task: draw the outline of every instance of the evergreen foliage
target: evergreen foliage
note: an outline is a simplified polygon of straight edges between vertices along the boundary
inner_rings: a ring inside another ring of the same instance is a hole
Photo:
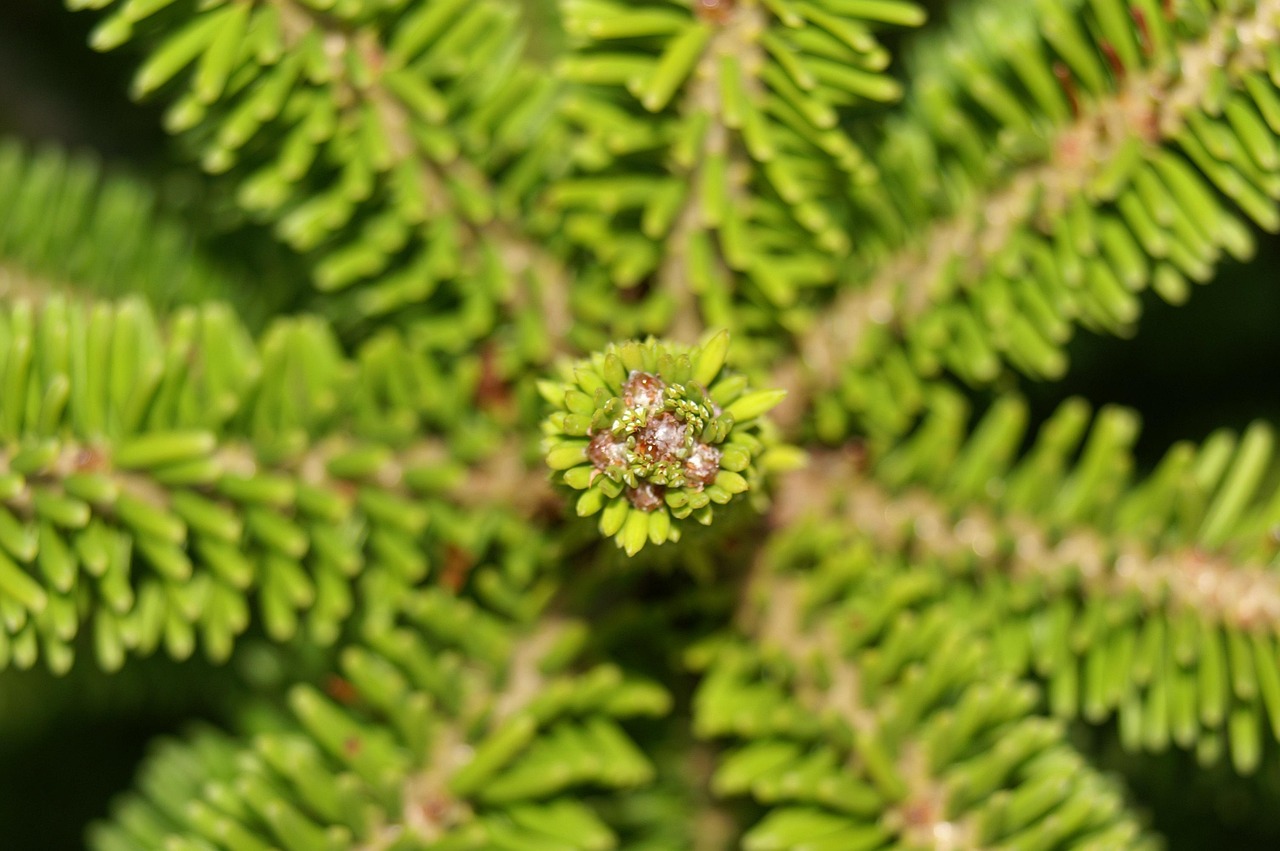
[[[191,694],[224,693],[217,717],[157,746],[87,842],[98,851],[749,849],[1150,849],[1166,844],[1131,792],[1143,779],[1132,755],[1191,753],[1205,771],[1227,772],[1272,806],[1280,792],[1280,468],[1271,424],[1174,444],[1151,470],[1135,460],[1136,413],[1072,398],[1033,424],[1022,382],[1063,376],[1075,331],[1133,334],[1146,290],[1176,305],[1280,223],[1280,0],[956,0],[933,21],[911,0],[237,0],[68,0],[94,20],[92,47],[136,56],[133,95],[162,103],[186,210],[166,201],[174,175],[128,174],[53,146],[0,138],[0,145],[0,451],[0,689],[22,688],[19,670],[142,682],[149,656],[166,656],[192,670]],[[236,246],[270,240],[270,274]],[[1128,774],[1108,771],[1107,743],[1130,755]],[[236,679],[268,654],[280,676]]]

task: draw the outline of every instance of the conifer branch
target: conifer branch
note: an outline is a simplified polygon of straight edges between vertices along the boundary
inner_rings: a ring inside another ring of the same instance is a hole
[[[1130,482],[1129,445],[1137,431],[1131,414],[1104,408],[1085,440],[1088,412],[1080,403],[1069,403],[1044,427],[1025,457],[1013,459],[1026,414],[1015,400],[1003,400],[967,435],[963,405],[944,395],[916,433],[882,455],[874,449],[860,457],[819,457],[809,472],[796,474],[780,489],[774,521],[781,528],[804,517],[826,517],[884,552],[936,567],[938,581],[972,583],[980,596],[968,620],[990,625],[1005,669],[1020,675],[1033,671],[1048,680],[1050,703],[1057,714],[1098,721],[1119,712],[1122,739],[1129,748],[1198,747],[1201,760],[1216,761],[1225,751],[1242,774],[1257,769],[1267,734],[1280,736],[1280,687],[1273,656],[1280,629],[1280,585],[1275,572],[1280,501],[1265,485],[1274,443],[1270,430],[1257,424],[1239,438],[1220,432],[1199,448],[1180,443],[1145,481]]]
[[[744,849],[794,847],[821,841],[840,847],[877,847],[894,840],[907,846],[970,849],[1016,847],[1150,847],[1151,841],[1122,811],[1117,790],[1087,768],[1065,742],[1063,725],[1035,717],[1036,689],[1010,680],[967,606],[930,579],[930,571],[867,547],[847,527],[819,520],[777,536],[759,558],[736,621],[741,637],[712,640],[692,651],[694,665],[708,669],[695,704],[695,724],[701,735],[727,737],[734,743],[713,781],[720,795],[750,794],[768,808],[763,819],[745,834]],[[1030,796],[1041,802],[1032,810],[1012,802]]]
[[[674,328],[677,338],[693,339],[702,325],[729,328],[765,343],[774,328],[800,322],[817,292],[831,286],[850,247],[850,199],[875,173],[862,150],[839,126],[841,118],[898,97],[898,85],[885,72],[889,57],[873,33],[887,25],[919,25],[924,14],[911,3],[845,4],[826,0],[792,5],[748,0],[681,5],[647,1],[640,6],[565,0],[565,26],[575,49],[560,65],[570,88],[561,110],[574,132],[574,171],[551,187],[546,199],[563,217],[563,232],[598,266],[580,282],[591,318],[606,324],[615,338]],[[589,304],[606,305],[618,286],[627,290],[635,315],[618,316]]]
[[[139,94],[155,91],[192,64],[195,68],[169,114],[170,129],[187,132],[209,172],[234,172],[238,201],[251,215],[272,221],[278,237],[309,258],[314,285],[323,292],[353,289],[351,304],[359,317],[380,316],[429,298],[440,287],[453,288],[465,315],[435,330],[471,340],[490,330],[489,304],[507,303],[524,317],[541,316],[548,341],[563,341],[571,327],[567,271],[540,243],[526,236],[521,209],[523,188],[496,182],[521,169],[519,159],[547,153],[521,149],[519,141],[543,125],[551,90],[519,57],[519,40],[509,8],[490,3],[369,14],[343,7],[325,11],[288,0],[256,4],[237,3],[205,9],[190,20],[127,3],[98,27],[94,44],[103,49],[116,46],[145,25],[161,34],[135,82]],[[464,76],[489,61],[482,83]]]
[[[1280,136],[1275,83],[1267,78],[1268,48],[1280,23],[1280,6],[1267,0],[1217,10],[1201,27],[1162,15],[1154,20],[1140,3],[1119,34],[1105,25],[1084,33],[1065,11],[1053,11],[1030,40],[1011,36],[1008,56],[991,55],[959,39],[951,48],[964,57],[948,73],[967,75],[978,82],[941,95],[937,69],[908,85],[907,117],[888,127],[882,147],[886,155],[932,145],[940,168],[955,167],[970,185],[950,194],[922,222],[918,209],[904,208],[883,220],[864,260],[875,270],[862,285],[846,291],[801,342],[802,358],[818,388],[831,388],[855,372],[887,369],[929,376],[946,367],[972,383],[990,381],[1004,358],[1029,375],[1055,377],[1066,367],[1061,351],[1074,323],[1119,332],[1137,319],[1137,292],[1151,285],[1172,302],[1186,298],[1186,279],[1206,281],[1222,250],[1241,258],[1252,252],[1248,230],[1217,193],[1269,230],[1280,226],[1274,202],[1280,195],[1270,137]],[[1040,63],[1039,53],[1056,54],[1068,96],[1038,87],[1025,63]],[[995,125],[986,131],[965,125],[948,139],[941,128],[974,101],[989,110]],[[1035,164],[1022,164],[1001,144],[1001,132],[1042,153]],[[1205,131],[1204,120],[1227,106],[1240,117],[1227,132]],[[884,405],[885,391],[847,390],[845,401],[857,405]],[[980,32],[1027,24],[994,14],[973,29]],[[1103,56],[1117,56],[1112,40],[1122,37],[1136,46],[1105,71]],[[888,172],[885,187],[921,185],[921,178]],[[879,422],[907,420],[880,412]]]
[[[87,651],[109,672],[159,649],[229,661],[254,621],[271,644],[255,641],[223,674],[196,666],[205,694],[255,666],[276,668],[262,694],[231,685],[222,698],[239,733],[197,731],[146,764],[135,791],[91,838],[95,851],[658,851],[740,844],[747,851],[1152,849],[1139,808],[1089,763],[1074,718],[1100,724],[1125,750],[1184,748],[1246,776],[1274,758],[1280,740],[1280,496],[1272,425],[1175,445],[1150,474],[1133,455],[1135,413],[1070,401],[1027,437],[1028,407],[1010,392],[996,397],[978,419],[951,380],[1009,391],[1021,374],[1056,377],[1075,327],[1126,334],[1138,319],[1142,290],[1173,302],[1254,247],[1248,222],[1280,231],[1280,0],[966,0],[920,38],[907,38],[906,100],[882,31],[922,25],[913,0],[558,0],[562,27],[527,51],[519,17],[551,11],[500,0],[68,0],[76,8],[105,9],[91,42],[101,50],[136,40],[144,55],[133,92],[169,105],[164,122],[211,177],[194,185],[228,193],[170,217],[144,178],[115,178],[90,159],[0,141],[0,285],[24,298],[0,310],[0,670],[44,664],[57,674]],[[224,296],[253,319],[259,307],[306,304],[323,314],[280,318],[259,334],[220,304],[155,313],[117,292],[137,292],[158,308]],[[632,671],[672,673],[688,712]],[[241,284],[269,236],[281,244],[252,290]],[[778,441],[781,420],[792,439],[847,446],[803,453]],[[534,370],[567,349],[596,354]]]
[[[57,671],[71,665],[75,635],[90,620],[99,663],[114,670],[129,652],[148,654],[161,644],[179,659],[193,652],[197,628],[211,657],[224,660],[249,621],[249,600],[256,597],[268,635],[286,641],[304,623],[311,639],[323,645],[337,638],[361,591],[377,610],[426,576],[430,567],[427,526],[462,478],[462,457],[420,433],[431,421],[443,426],[449,416],[436,394],[464,398],[465,377],[432,377],[428,361],[385,336],[372,340],[349,362],[324,327],[304,320],[272,326],[257,346],[226,310],[180,311],[165,335],[140,304],[80,306],[53,299],[38,310],[22,304],[0,315],[5,395],[26,402],[6,406],[0,427],[0,660],[27,668],[40,655]],[[456,534],[437,518],[436,542]]]
[[[157,752],[143,774],[166,782],[143,782],[144,792],[119,803],[114,823],[99,825],[90,839],[97,849],[145,848],[185,839],[259,847],[305,839],[368,851],[451,843],[464,847],[536,847],[551,842],[582,851],[615,846],[616,840],[608,826],[574,795],[582,788],[627,790],[647,783],[653,769],[617,725],[617,719],[665,713],[669,700],[659,688],[604,664],[576,673],[572,668],[582,632],[555,620],[524,628],[440,591],[421,591],[402,598],[391,621],[375,626],[341,654],[340,670],[322,691],[308,685],[296,685],[289,694],[289,715],[275,719],[270,730],[242,741],[207,731]]]
[[[259,320],[281,295],[253,290],[235,270],[215,265],[198,239],[194,225],[162,210],[151,187],[137,179],[108,169],[90,155],[69,154],[52,147],[30,147],[12,139],[0,139],[0,263],[0,288],[11,301],[41,302],[55,294],[84,299],[130,295],[141,296],[159,310],[207,300],[235,300],[247,321]]]
[[[490,245],[496,250],[506,280],[517,282],[513,290],[513,306],[520,311],[543,316],[545,337],[558,344],[566,340],[572,327],[568,272],[543,245],[523,233],[518,210],[502,209],[496,187],[478,166],[463,157],[442,162],[426,157],[413,135],[422,118],[414,104],[378,78],[379,70],[396,65],[383,44],[365,31],[352,32],[306,5],[290,0],[272,0],[280,9],[284,51],[297,50],[316,30],[322,33],[330,77],[339,90],[335,100],[356,113],[363,107],[373,108],[377,127],[397,161],[412,164],[433,205],[441,205],[428,211],[431,216],[452,218],[461,224],[463,249],[477,258]],[[478,216],[467,210],[458,192],[449,187],[459,181],[493,209],[489,216]],[[373,73],[375,83],[361,85],[349,77],[348,55],[354,51],[359,55],[361,64]],[[386,167],[396,169],[390,161]]]
[[[794,579],[767,578],[757,573],[754,587],[747,587],[747,595],[770,600],[767,610],[757,613],[758,623],[743,623],[747,636],[767,649],[780,648],[789,659],[804,660],[805,667],[797,674],[794,689],[800,704],[817,718],[841,720],[849,728],[855,740],[882,740],[887,737],[876,705],[866,703],[857,667],[845,662],[837,634],[820,626],[806,628],[799,583]],[[977,841],[977,827],[972,817],[948,820],[947,790],[938,777],[932,775],[919,743],[904,743],[890,771],[902,782],[896,799],[882,816],[883,823],[900,836],[900,841],[911,847],[941,846],[962,851],[979,851],[984,846]],[[892,705],[884,702],[879,709],[887,709]]]

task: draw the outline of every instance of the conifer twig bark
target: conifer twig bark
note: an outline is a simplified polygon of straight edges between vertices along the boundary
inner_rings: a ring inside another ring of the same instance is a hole
[[[745,183],[749,178],[751,164],[724,119],[720,62],[723,56],[735,56],[744,68],[743,80],[752,96],[761,87],[756,74],[764,59],[756,34],[765,26],[763,12],[756,4],[727,4],[728,10],[716,12],[715,30],[691,76],[692,80],[683,100],[682,111],[688,114],[705,113],[709,118],[700,146],[697,162],[685,179],[690,187],[698,187],[703,180],[703,172],[709,159],[724,158],[729,203],[740,204],[746,202]],[[677,307],[668,336],[689,344],[696,343],[704,328],[698,300],[689,277],[689,241],[693,234],[708,226],[702,203],[703,193],[691,188],[675,217],[657,279],[658,284],[669,291]],[[736,275],[719,250],[713,250],[712,262],[716,265],[719,276],[730,279]]]

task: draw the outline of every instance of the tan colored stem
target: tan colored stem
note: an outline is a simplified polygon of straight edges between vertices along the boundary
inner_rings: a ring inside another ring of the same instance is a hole
[[[720,59],[724,56],[736,56],[747,71],[747,85],[759,87],[756,73],[765,60],[757,36],[765,24],[764,12],[756,3],[742,2],[733,5],[713,24],[716,28],[704,53],[695,67],[681,105],[682,112],[687,115],[705,113],[710,117],[696,163],[685,178],[688,185],[684,203],[676,216],[664,250],[664,259],[657,275],[658,284],[670,293],[677,306],[673,320],[666,334],[668,338],[689,344],[696,343],[705,327],[697,297],[687,273],[689,242],[692,235],[709,228],[699,190],[706,161],[716,157],[726,157],[731,204],[745,201],[744,188],[750,172],[750,163],[724,120],[721,98]],[[722,277],[732,279],[736,274],[728,265],[720,252],[716,251],[713,258]]]
[[[1155,552],[1148,544],[1081,526],[1056,533],[1030,517],[997,513],[981,505],[955,509],[920,487],[893,493],[858,470],[852,460],[831,454],[815,459],[808,469],[785,478],[776,492],[773,524],[786,525],[807,516],[824,516],[839,520],[869,537],[880,547],[931,557],[970,557],[980,571],[997,572],[1016,577],[1050,579],[1079,575],[1081,591],[1090,596],[1112,597],[1136,593],[1153,610],[1195,611],[1199,617],[1243,630],[1280,633],[1280,575],[1261,564],[1238,564],[1225,556],[1188,547]]]

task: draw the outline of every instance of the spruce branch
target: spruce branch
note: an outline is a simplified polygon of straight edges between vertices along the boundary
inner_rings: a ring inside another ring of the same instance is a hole
[[[119,667],[126,652],[149,653],[162,644],[179,659],[193,652],[197,628],[210,656],[223,660],[249,622],[249,601],[254,597],[269,636],[286,641],[305,623],[309,639],[324,645],[335,641],[360,592],[373,613],[425,577],[451,542],[480,556],[499,516],[472,530],[477,516],[453,495],[465,485],[459,441],[450,454],[422,430],[452,424],[441,398],[465,398],[465,376],[441,376],[391,335],[373,339],[352,361],[343,357],[325,326],[311,319],[278,323],[257,344],[224,308],[179,311],[163,335],[150,313],[137,302],[88,308],[53,299],[38,310],[22,304],[0,315],[5,397],[26,402],[6,406],[0,427],[3,492],[0,508],[0,660],[26,667],[40,655],[57,671],[72,664],[73,638],[90,621],[98,661],[107,668]],[[490,595],[510,596],[533,579],[527,560],[514,584],[498,575],[486,577]],[[483,440],[483,425],[468,421],[466,431]],[[428,534],[427,527],[437,512],[445,522]],[[514,612],[528,607],[509,600]]]
[[[157,750],[144,770],[141,792],[118,803],[113,822],[97,826],[90,839],[98,851],[167,847],[178,842],[218,848],[319,847],[352,849],[554,847],[591,851],[616,847],[613,831],[577,795],[582,789],[623,790],[647,784],[653,769],[618,725],[618,719],[665,713],[669,701],[662,689],[605,664],[574,671],[583,631],[555,618],[524,628],[437,589],[404,596],[392,621],[373,628],[341,654],[340,671],[321,689],[303,683],[290,689],[288,716],[271,718],[239,739],[207,729]]]
[[[563,340],[571,326],[567,271],[523,226],[527,181],[546,168],[556,140],[545,120],[555,93],[549,80],[524,63],[513,8],[499,3],[393,4],[375,11],[344,3],[325,10],[291,0],[216,4],[186,17],[154,5],[124,3],[96,29],[94,45],[105,50],[139,35],[154,46],[135,80],[135,94],[146,95],[167,86],[179,89],[167,118],[171,130],[185,134],[208,172],[228,175],[241,206],[254,217],[271,223],[278,237],[307,258],[317,290],[355,292],[345,303],[360,317],[380,317],[428,300],[455,304],[447,319],[419,317],[432,343],[459,351],[491,330],[502,303],[525,319],[541,317],[535,334],[526,329],[521,344],[530,357],[546,357],[546,340]]]
[[[163,309],[210,300],[234,301],[247,319],[261,319],[280,293],[253,292],[238,271],[216,265],[199,241],[194,226],[160,209],[154,189],[143,181],[111,170],[87,154],[72,155],[50,146],[32,148],[16,140],[0,138],[0,259],[0,286],[10,300],[42,300],[57,292],[76,297],[116,297],[127,294],[146,298],[156,308]]]
[[[563,214],[564,231],[599,266],[581,282],[595,304],[607,305],[620,285],[635,304],[627,316],[596,310],[591,317],[607,324],[613,337],[638,336],[664,328],[675,339],[690,344],[708,324],[766,338],[770,329],[794,326],[808,311],[815,291],[832,286],[850,246],[848,197],[876,173],[861,150],[838,125],[841,119],[898,96],[897,84],[884,72],[889,57],[872,32],[887,25],[919,24],[924,15],[910,3],[873,4],[740,2],[631,5],[567,0],[562,9],[574,50],[561,63],[562,74],[573,87],[563,100],[562,112],[575,131],[574,172],[551,187],[547,201]]]
[[[859,543],[858,533],[818,520],[778,536],[759,558],[737,619],[738,636],[713,640],[691,651],[694,664],[708,668],[695,707],[695,728],[704,736],[728,737],[732,744],[713,782],[721,795],[750,794],[768,809],[742,840],[745,849],[808,847],[875,848],[894,841],[907,847],[980,848],[1152,847],[1152,840],[1125,814],[1117,788],[1091,771],[1066,743],[1062,724],[1035,716],[1036,690],[1003,673],[978,621],[967,620],[968,600],[944,599],[945,590],[928,571]]]
[[[1038,21],[1019,10],[984,8],[967,16],[941,45],[936,38],[920,45],[923,69],[908,79],[903,117],[887,126],[880,146],[881,196],[863,223],[863,252],[853,261],[868,277],[842,294],[800,345],[817,394],[839,385],[839,402],[824,403],[824,429],[831,438],[846,431],[849,409],[889,434],[909,424],[921,398],[920,380],[948,370],[973,384],[993,380],[1004,361],[1031,377],[1058,377],[1067,366],[1062,351],[1074,325],[1126,334],[1139,315],[1138,293],[1149,287],[1176,304],[1187,298],[1187,281],[1207,281],[1223,253],[1245,259],[1253,244],[1241,213],[1271,231],[1279,227],[1276,138],[1280,133],[1280,91],[1268,69],[1280,12],[1274,1],[1228,5],[1207,13],[1189,6],[1133,5],[1110,0],[1081,11],[1085,26],[1065,7],[1045,3]],[[1047,78],[1051,65],[1063,83]]]
[[[1027,415],[1016,400],[1001,401],[969,432],[962,406],[952,399],[936,404],[917,433],[881,456],[816,458],[811,471],[786,479],[778,492],[776,523],[784,526],[811,515],[837,518],[885,552],[944,566],[953,583],[961,575],[980,589],[986,611],[969,617],[991,625],[1011,672],[1046,677],[1054,712],[1097,722],[1118,712],[1125,745],[1132,748],[1197,747],[1202,760],[1216,761],[1226,750],[1237,770],[1248,774],[1258,766],[1266,736],[1280,730],[1280,683],[1274,675],[1275,642],[1280,630],[1280,585],[1274,569],[1280,546],[1275,534],[1279,505],[1268,477],[1274,442],[1270,429],[1258,424],[1240,437],[1220,432],[1199,448],[1180,443],[1145,481],[1131,481],[1129,446],[1137,433],[1134,417],[1121,409],[1103,409],[1089,431],[1087,407],[1077,401],[1066,405],[1045,425],[1024,457],[1013,459]]]

